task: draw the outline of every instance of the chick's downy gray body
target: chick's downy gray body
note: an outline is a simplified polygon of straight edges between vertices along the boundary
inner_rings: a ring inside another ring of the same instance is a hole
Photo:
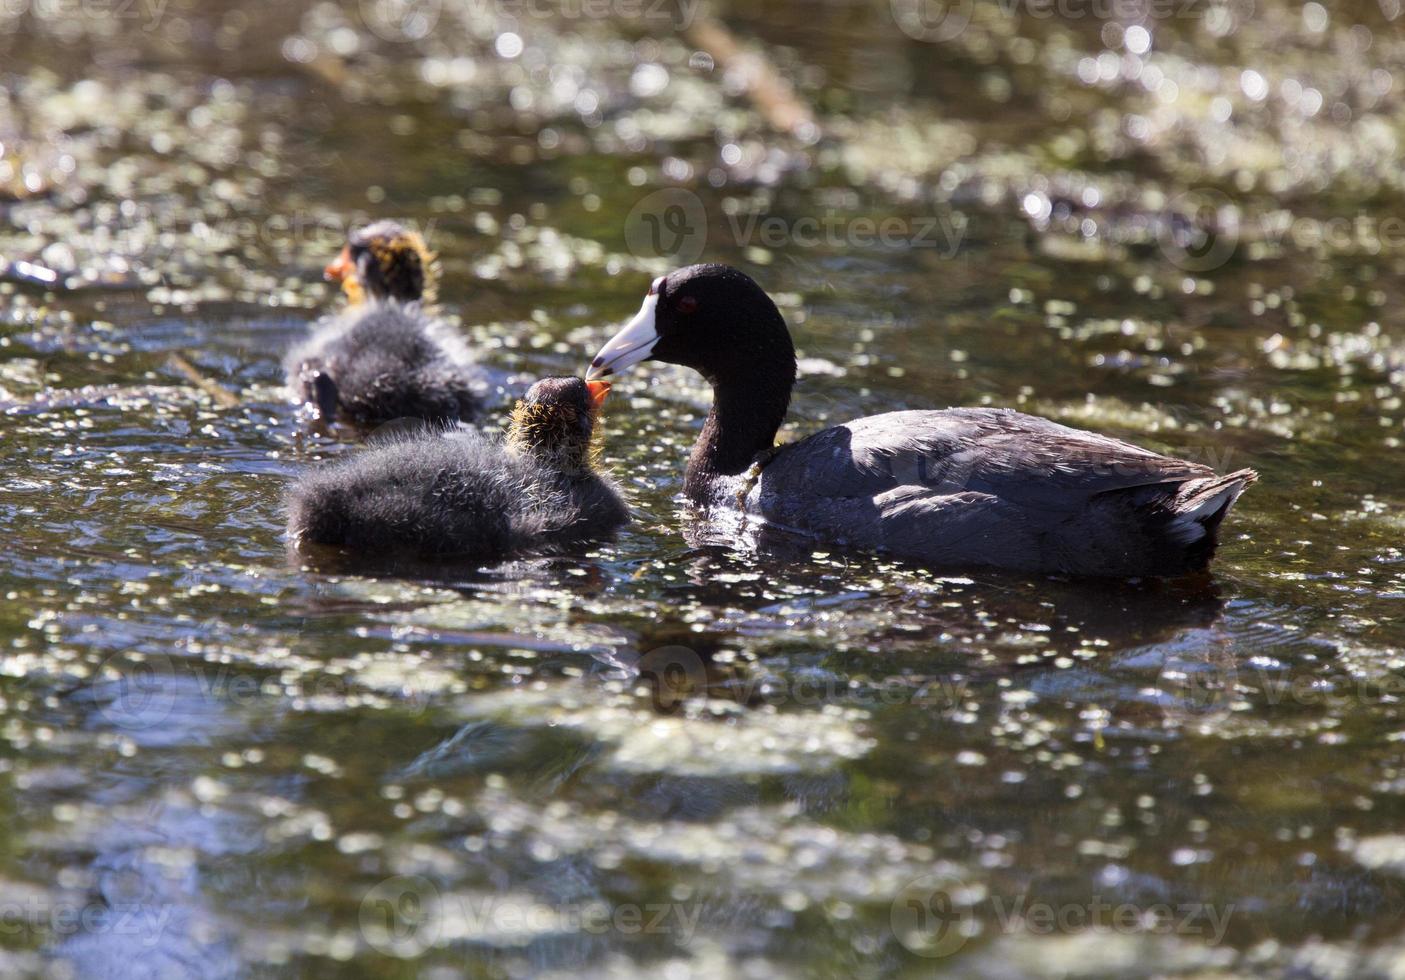
[[[320,328],[290,352],[284,362],[288,387],[300,401],[315,407],[323,420],[340,422],[364,431],[396,420],[411,419],[445,423],[473,420],[480,415],[488,382],[462,343],[445,326],[427,317],[417,303],[381,302],[354,307]]]
[[[468,348],[447,323],[432,315],[426,305],[433,301],[438,272],[437,261],[418,234],[392,221],[380,221],[351,233],[341,254],[324,271],[328,279],[341,282],[351,304],[341,314],[318,324],[311,336],[292,350],[285,359],[287,386],[294,399],[311,408],[320,421],[344,423],[364,432],[400,419],[445,423],[472,421],[480,414],[490,383]]]
[[[585,436],[574,465],[563,465],[568,456],[558,445],[535,445],[515,432],[507,445],[471,431],[416,434],[375,447],[309,473],[295,484],[288,498],[290,539],[298,546],[321,545],[364,556],[495,560],[517,555],[548,553],[610,532],[628,520],[628,510],[613,484],[590,468],[586,455],[593,420],[587,403],[575,404],[580,379],[553,379],[534,386],[518,412],[535,408],[554,419],[566,418],[565,426],[536,425],[528,430],[532,438],[559,440],[567,430]],[[551,404],[543,404],[543,385],[563,385],[566,391],[547,390]]]

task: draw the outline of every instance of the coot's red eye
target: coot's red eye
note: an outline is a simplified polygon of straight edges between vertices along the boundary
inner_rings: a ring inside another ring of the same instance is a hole
[[[682,314],[691,314],[697,311],[699,303],[696,297],[692,296],[683,296],[677,301],[676,306],[677,311]]]

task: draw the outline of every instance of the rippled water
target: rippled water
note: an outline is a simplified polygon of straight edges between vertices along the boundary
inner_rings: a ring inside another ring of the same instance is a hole
[[[186,976],[901,975],[1397,974],[1405,962],[1405,763],[1401,469],[1405,231],[1399,142],[1405,132],[1405,24],[1397,2],[1205,4],[1184,16],[1112,20],[1094,3],[1049,19],[1019,5],[976,2],[962,31],[902,4],[790,3],[673,15],[537,16],[505,4],[170,5],[0,6],[0,454],[3,458],[0,660],[0,967],[6,975]],[[941,573],[835,550],[751,550],[689,524],[674,498],[708,395],[695,376],[663,366],[622,379],[608,408],[606,462],[637,510],[619,539],[573,557],[396,579],[304,571],[286,555],[280,494],[296,472],[356,446],[303,434],[278,388],[280,353],[337,300],[318,278],[349,222],[392,214],[420,226],[444,262],[443,304],[494,365],[532,375],[578,371],[661,270],[646,213],[674,249],[744,266],[779,300],[805,357],[788,432],[891,408],[1006,404],[1261,477],[1233,513],[1211,581],[1120,585]],[[742,53],[718,44],[713,14],[732,27]]]

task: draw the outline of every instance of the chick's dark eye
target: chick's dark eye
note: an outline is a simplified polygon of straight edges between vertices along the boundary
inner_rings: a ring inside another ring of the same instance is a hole
[[[679,298],[676,304],[676,310],[681,314],[691,314],[696,312],[699,307],[699,302],[695,296],[684,296]]]

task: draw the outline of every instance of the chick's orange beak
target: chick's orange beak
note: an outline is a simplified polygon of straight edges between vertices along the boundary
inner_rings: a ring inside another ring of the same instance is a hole
[[[349,246],[345,246],[336,259],[325,267],[324,276],[328,281],[343,282],[354,274],[355,266],[351,255]]]
[[[586,382],[591,402],[593,407],[596,411],[600,410],[604,403],[612,386],[610,382],[595,380]]]

